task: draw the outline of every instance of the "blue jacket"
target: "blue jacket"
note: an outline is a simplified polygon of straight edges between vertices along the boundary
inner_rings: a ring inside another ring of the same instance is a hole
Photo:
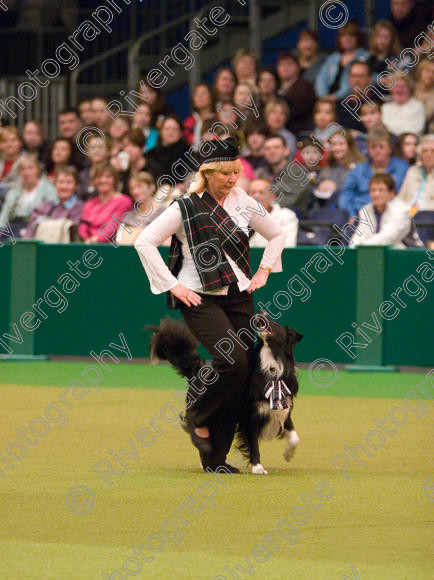
[[[338,73],[340,59],[342,54],[338,52],[334,52],[326,59],[321,68],[315,82],[315,90],[318,97],[322,97],[326,95],[330,94],[330,88],[334,81]],[[351,88],[348,82],[349,69],[352,63],[356,60],[367,60],[370,56],[367,50],[360,48],[356,50],[354,59],[345,67],[341,76],[338,89],[335,94],[337,99],[343,99],[351,94]]]
[[[360,209],[371,201],[369,191],[369,182],[373,174],[369,160],[357,166],[357,167],[349,173],[342,190],[338,203],[339,207],[348,211],[351,216],[357,216]],[[399,190],[409,167],[407,162],[399,158],[391,157],[386,173],[388,173],[394,178],[397,192]]]

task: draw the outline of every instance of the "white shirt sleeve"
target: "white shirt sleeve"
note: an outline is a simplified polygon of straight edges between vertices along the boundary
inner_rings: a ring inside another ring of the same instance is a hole
[[[158,248],[165,240],[177,232],[182,227],[182,216],[178,204],[176,203],[170,206],[148,226],[141,233],[134,244],[149,280],[152,293],[157,294],[170,290],[179,283],[176,277],[172,274],[162,258]]]

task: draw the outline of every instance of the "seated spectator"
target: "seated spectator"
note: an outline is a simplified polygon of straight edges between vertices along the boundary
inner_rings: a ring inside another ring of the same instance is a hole
[[[271,68],[262,68],[259,73],[258,78],[258,108],[262,114],[264,107],[269,100],[277,96],[277,90],[279,86],[279,82],[276,72]]]
[[[427,24],[421,11],[416,6],[415,0],[390,0],[391,14],[390,21],[396,30],[402,47],[406,48],[414,46],[414,39],[426,28]]]
[[[77,189],[77,195],[79,199],[85,201],[97,195],[95,187],[93,183],[94,179],[95,170],[98,165],[108,163],[111,155],[111,142],[110,137],[106,136],[104,144],[99,134],[95,134],[87,139],[87,145],[89,152],[89,158],[91,163],[90,167],[80,171],[79,182]]]
[[[158,145],[147,154],[148,163],[158,163],[161,167],[164,174],[170,176],[172,175],[172,167],[175,162],[182,158],[189,148],[183,136],[182,125],[180,121],[176,116],[170,115],[165,118],[160,126]],[[153,171],[146,169],[152,174],[155,176]]]
[[[36,155],[41,164],[45,164],[47,160],[48,150],[48,143],[44,138],[42,125],[40,121],[33,120],[25,123],[22,136],[23,146],[23,150],[27,153]]]
[[[36,157],[27,154],[22,156],[17,167],[20,179],[8,192],[0,213],[0,228],[4,228],[8,221],[16,237],[21,237],[21,231],[27,227],[27,220],[35,208],[42,203],[46,201],[58,203],[58,196],[55,188],[42,174],[42,167]]]
[[[319,53],[319,41],[317,33],[310,29],[304,29],[301,32],[297,42],[296,52],[300,66],[302,76],[306,80],[314,85],[317,77],[326,57],[322,54]]]
[[[31,214],[28,223],[27,228],[23,236],[25,238],[34,238],[38,227],[43,221],[52,220],[57,220],[63,218],[73,221],[77,226],[80,222],[83,202],[79,200],[76,194],[79,178],[78,170],[73,166],[65,166],[59,168],[55,176],[54,184],[59,198],[58,202],[46,201],[36,207]]]
[[[212,88],[215,98],[216,104],[216,108],[220,107],[224,103],[233,101],[233,96],[236,84],[237,84],[236,76],[230,68],[226,67],[221,67],[217,72],[214,80],[213,89]]]
[[[113,118],[107,111],[108,102],[106,98],[98,96],[92,100],[92,106],[93,122],[97,128],[98,128],[104,133],[108,133],[109,128]]]
[[[418,163],[409,169],[406,175],[397,197],[402,201],[411,206],[411,215],[415,215],[418,211],[423,210],[434,211],[434,133],[421,138],[419,149],[420,154]]]
[[[350,247],[355,247],[363,245],[391,245],[395,248],[405,248],[403,241],[411,232],[411,220],[408,205],[395,197],[395,183],[392,176],[388,174],[377,174],[370,179],[369,186],[370,203],[364,206],[359,213],[359,221],[356,230],[351,238]]]
[[[123,138],[127,133],[131,126],[130,118],[119,118],[111,122],[109,126],[108,135],[110,139],[110,152],[112,157],[116,157],[122,149]]]
[[[286,126],[290,117],[290,110],[286,101],[281,98],[272,98],[266,105],[264,109],[264,119],[269,129],[270,133],[274,133],[283,137],[289,150],[293,151],[296,149],[297,143],[296,139],[293,133],[286,129]]]
[[[129,193],[134,203],[134,211],[127,214],[123,219],[121,227],[119,227],[116,236],[116,242],[120,245],[133,245],[138,236],[143,230],[148,225],[166,209],[166,205],[162,203],[158,203],[153,197],[156,190],[155,182],[151,174],[144,172],[140,172],[129,179]]]
[[[85,202],[83,207],[81,221],[78,231],[80,237],[86,244],[95,243],[101,243],[113,241],[115,234],[115,228],[111,225],[117,221],[122,222],[124,218],[124,214],[132,209],[133,205],[131,198],[123,194],[118,191],[119,179],[116,170],[109,164],[98,166],[95,172],[94,181],[97,192],[97,196]]]
[[[384,60],[388,59],[392,61],[396,60],[399,56],[401,49],[397,32],[395,28],[391,22],[386,20],[380,20],[375,25],[370,35],[369,41],[370,55],[368,62],[370,70],[374,77],[374,81],[376,82],[378,75],[383,72],[390,72],[388,65]]]
[[[293,172],[287,172],[291,164],[290,159],[290,151],[287,146],[284,138],[279,135],[273,134],[267,137],[264,146],[264,156],[267,163],[267,167],[260,167],[256,172],[257,179],[264,178],[272,183],[272,190],[276,195],[276,200],[280,206],[295,209],[300,213],[306,210],[310,201],[312,188],[310,182],[305,179],[295,178]]]
[[[151,108],[147,102],[139,105],[132,119],[132,128],[137,128],[142,131],[146,139],[145,152],[146,153],[152,149],[157,145],[158,135],[158,131],[152,124],[152,113]]]
[[[167,101],[163,93],[159,90],[149,85],[146,76],[139,83],[136,89],[136,91],[142,94],[147,103],[151,108],[152,115],[151,124],[159,130],[161,123],[166,116],[175,114],[175,110]]]
[[[381,173],[387,173],[392,176],[396,185],[396,189],[400,188],[410,164],[403,160],[392,157],[392,142],[389,134],[383,128],[377,128],[368,133],[367,141],[369,160],[359,165],[350,172],[344,184],[338,203],[340,208],[348,211],[351,216],[355,216],[361,208],[369,202],[369,183],[374,174]]]
[[[239,49],[236,53],[232,60],[233,69],[238,83],[246,82],[251,85],[255,93],[257,92],[257,58],[244,49]]]
[[[78,106],[79,115],[83,126],[88,127],[93,126],[95,121],[92,106],[92,101],[89,99],[81,100]]]
[[[337,35],[337,51],[331,54],[324,62],[320,70],[315,82],[316,94],[320,97],[328,97],[335,100],[343,99],[351,93],[351,89],[348,80],[349,68],[352,62],[369,58],[369,52],[361,47],[361,33],[357,24],[352,21],[339,28]]]
[[[141,171],[146,171],[152,174],[156,181],[163,175],[164,171],[160,163],[153,159],[149,158],[150,155],[155,153],[156,147],[148,154],[144,155],[145,137],[140,129],[130,129],[126,134],[122,141],[123,149],[123,153],[126,153],[125,159],[121,158],[120,162],[126,165],[120,165],[112,159],[112,163],[119,172],[121,184],[121,191],[128,194],[128,181],[132,175]]]
[[[368,150],[366,142],[367,134],[373,129],[380,126],[387,130],[382,123],[381,108],[380,103],[374,103],[371,105],[367,102],[361,104],[359,113],[361,120],[361,132],[354,131],[356,144],[361,153],[367,158]]]
[[[366,160],[357,147],[351,133],[347,131],[344,135],[341,135],[339,130],[340,135],[339,140],[335,140],[336,134],[332,135],[330,139],[332,147],[327,157],[326,166],[322,168],[317,179],[318,184],[313,193],[318,200],[318,206],[337,207],[337,202],[347,177],[350,172],[359,164]]]
[[[79,147],[77,140],[79,132],[83,126],[77,109],[67,107],[59,112],[58,113],[58,122],[60,137],[69,141],[71,149],[71,156],[70,163],[75,166],[80,170],[89,165],[89,161],[87,157]]]
[[[420,62],[416,69],[416,87],[414,92],[414,96],[418,101],[422,102],[425,108],[427,130],[430,134],[434,132],[434,62],[427,59]]]
[[[325,144],[328,142],[330,135],[328,128],[329,124],[337,122],[335,102],[327,98],[321,98],[316,101],[313,112],[314,128],[312,133],[317,140]]]
[[[257,109],[255,97],[255,91],[251,84],[246,82],[241,82],[235,87],[234,96],[234,100],[236,107],[238,110],[238,124],[240,129],[243,130],[245,125],[249,119],[255,119],[256,115],[253,104],[254,103]]]
[[[0,198],[3,198],[11,186],[15,185],[19,178],[18,170],[18,166],[24,154],[21,153],[22,141],[17,128],[10,126],[6,126],[0,133]]]
[[[316,98],[315,91],[313,85],[301,76],[301,68],[296,56],[287,51],[279,53],[277,64],[277,72],[280,83],[280,87],[278,91],[278,95],[286,100],[289,104],[291,115],[289,120],[288,127],[295,135],[299,134],[302,129],[306,129],[312,127],[312,120],[313,110]]]
[[[70,140],[66,138],[59,138],[52,142],[49,158],[47,164],[47,179],[52,182],[59,167],[66,165],[72,165],[72,148]]]
[[[338,100],[336,104],[336,108],[338,116],[338,122],[342,125],[352,130],[363,131],[363,125],[352,111],[357,101],[361,103],[367,103],[371,106],[382,101],[381,91],[377,88],[366,89],[370,86],[373,87],[373,79],[368,62],[363,62],[355,61],[349,67],[348,83],[351,88],[351,93],[355,97],[348,99]]]
[[[394,85],[390,91],[393,101],[383,104],[382,109],[382,122],[393,135],[398,136],[406,132],[412,132],[420,136],[424,130],[426,120],[424,104],[413,97],[413,81],[406,76],[404,77],[396,76]]]
[[[269,189],[271,184],[268,180],[262,179],[256,179],[251,182],[248,190],[248,194],[260,203],[264,208],[280,225],[285,235],[286,240],[285,247],[295,247],[297,242],[298,226],[298,220],[296,215],[292,210],[280,206],[276,201],[276,195]],[[268,241],[256,231],[249,239],[250,247],[265,247]]]
[[[414,165],[417,159],[417,149],[419,142],[419,138],[416,134],[412,133],[402,133],[398,138],[393,153],[395,157],[405,160],[410,165]]]
[[[209,86],[205,83],[200,83],[194,88],[192,96],[192,107],[193,111],[191,115],[184,120],[183,127],[184,138],[188,145],[191,146],[199,141],[203,122],[208,119],[215,117],[215,103],[213,94]]]
[[[246,124],[244,132],[247,141],[247,145],[241,152],[242,156],[252,167],[255,172],[260,167],[266,166],[267,164],[263,154],[265,140],[269,133],[268,127],[259,121],[253,121],[253,120]]]

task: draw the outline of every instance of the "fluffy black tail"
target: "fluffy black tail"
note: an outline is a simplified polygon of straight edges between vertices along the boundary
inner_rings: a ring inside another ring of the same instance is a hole
[[[199,343],[189,331],[185,325],[167,317],[161,322],[160,326],[152,325],[146,326],[144,330],[152,330],[154,333],[151,338],[149,346],[151,362],[155,363],[161,360],[168,360],[180,375],[190,378],[197,374],[203,363],[201,358],[196,351]]]

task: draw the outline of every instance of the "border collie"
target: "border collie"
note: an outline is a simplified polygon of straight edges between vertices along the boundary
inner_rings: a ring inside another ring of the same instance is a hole
[[[277,437],[286,439],[286,445],[283,455],[286,460],[290,461],[294,454],[299,441],[291,417],[293,406],[293,400],[298,391],[298,383],[296,375],[293,348],[301,339],[303,335],[288,327],[284,327],[269,318],[266,312],[261,311],[262,323],[260,328],[257,327],[259,342],[255,349],[254,365],[252,369],[248,385],[248,389],[239,424],[237,435],[238,447],[242,453],[252,463],[252,474],[268,474],[260,462],[259,439],[270,440]]]

